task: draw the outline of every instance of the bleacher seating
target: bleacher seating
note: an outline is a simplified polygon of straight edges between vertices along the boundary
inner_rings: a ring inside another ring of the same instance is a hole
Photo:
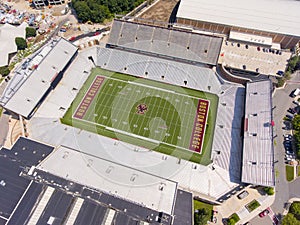
[[[156,56],[160,55],[187,61],[195,62],[212,65],[216,65],[222,44],[222,38],[218,37],[199,34],[160,27],[151,26],[127,21],[115,20],[112,29],[108,43],[111,46],[116,46],[120,48],[125,48],[131,51],[146,51],[151,54]]]

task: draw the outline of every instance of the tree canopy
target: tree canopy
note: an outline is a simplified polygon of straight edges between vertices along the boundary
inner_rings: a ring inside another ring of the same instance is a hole
[[[92,21],[90,22],[100,23],[107,19],[111,18],[113,14],[125,14],[133,9],[140,4],[146,0],[88,0],[84,1],[80,0],[72,0],[72,4],[74,9],[76,12],[78,19],[82,21],[83,22]]]
[[[292,204],[290,208],[290,212],[293,214],[294,214],[295,217],[300,220],[300,202],[296,202],[292,203]]]
[[[210,214],[208,210],[209,209],[204,208],[200,208],[202,209],[199,209],[197,213],[194,214],[194,221],[195,225],[204,225],[208,223],[206,222],[210,220]]]
[[[295,216],[291,213],[289,213],[285,216],[284,217],[281,224],[284,225],[300,225],[300,221],[297,220]]]
[[[23,50],[27,48],[27,44],[25,39],[21,37],[16,37],[15,40],[16,46],[17,44],[17,49],[19,50]]]
[[[36,29],[31,27],[26,27],[26,38],[31,37],[35,37],[36,35]]]
[[[300,56],[294,56],[290,58],[289,61],[288,65],[287,70],[288,71],[292,73],[295,72],[295,71],[300,69]]]

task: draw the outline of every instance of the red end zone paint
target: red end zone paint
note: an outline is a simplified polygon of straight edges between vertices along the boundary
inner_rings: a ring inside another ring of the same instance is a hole
[[[194,123],[194,126],[191,138],[190,143],[189,149],[196,152],[201,153],[203,141],[204,133],[205,135],[206,124],[209,107],[209,101],[201,99],[199,99],[198,103],[197,110]]]
[[[86,93],[80,104],[77,109],[74,115],[75,118],[82,119],[86,113],[90,105],[94,98],[97,94],[102,84],[105,79],[105,77],[100,76],[96,76],[88,91]]]

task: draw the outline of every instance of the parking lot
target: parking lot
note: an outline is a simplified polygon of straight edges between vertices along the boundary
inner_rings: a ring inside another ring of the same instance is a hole
[[[258,72],[262,74],[270,75],[274,75],[278,74],[278,71],[285,71],[286,66],[291,55],[291,53],[289,52],[266,48],[256,46],[248,44],[242,44],[242,43],[227,41],[225,39],[221,50],[221,54],[219,58],[219,63],[223,63],[230,67],[248,70],[249,71]]]
[[[290,94],[290,98],[287,100],[291,103],[289,103],[289,107],[286,111],[286,115],[283,119],[283,128],[282,126],[283,132],[283,146],[285,154],[285,155],[284,159],[286,164],[294,165],[293,164],[297,162],[296,161],[295,143],[294,139],[292,135],[292,131],[293,127],[292,126],[292,121],[295,115],[299,114],[300,112],[300,107],[299,105],[298,98],[300,98],[299,94],[296,90],[298,89],[294,89]]]

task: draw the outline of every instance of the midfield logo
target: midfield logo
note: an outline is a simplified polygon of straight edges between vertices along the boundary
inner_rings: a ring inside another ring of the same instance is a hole
[[[139,104],[137,107],[137,113],[140,114],[145,114],[148,109],[147,105],[145,104]]]

